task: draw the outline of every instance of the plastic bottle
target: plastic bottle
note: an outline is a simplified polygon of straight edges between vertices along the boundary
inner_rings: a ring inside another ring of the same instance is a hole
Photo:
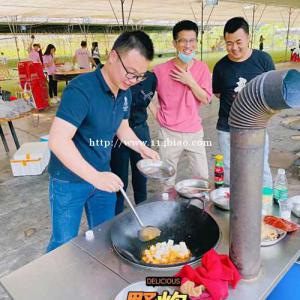
[[[262,191],[262,214],[265,215],[270,215],[272,214],[273,196],[273,192],[272,188],[266,187],[264,187]]]
[[[214,177],[215,187],[216,189],[224,186],[224,168],[223,155],[219,154],[215,156],[215,162]]]
[[[274,201],[277,205],[280,201],[288,201],[288,185],[286,176],[285,171],[284,169],[278,169],[278,172],[274,182],[274,191],[273,189],[274,194],[273,195]]]

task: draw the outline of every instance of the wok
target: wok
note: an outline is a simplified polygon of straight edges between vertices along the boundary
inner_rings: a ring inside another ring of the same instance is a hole
[[[140,226],[134,216],[131,212],[127,212],[117,217],[111,229],[111,237],[113,248],[122,258],[136,266],[153,269],[164,269],[177,268],[187,263],[193,263],[199,261],[203,254],[217,245],[220,237],[220,232],[219,227],[216,222],[208,213],[203,210],[203,203],[199,200],[194,200],[180,199],[172,201],[157,201],[145,203],[140,205],[136,208],[145,225],[150,224],[161,229],[162,233],[158,238],[148,242],[141,242],[138,238],[138,233]],[[143,251],[158,242],[168,241],[171,238],[176,244],[182,241],[184,241],[191,252],[192,256],[188,262],[166,265],[152,264],[144,263],[141,259]]]

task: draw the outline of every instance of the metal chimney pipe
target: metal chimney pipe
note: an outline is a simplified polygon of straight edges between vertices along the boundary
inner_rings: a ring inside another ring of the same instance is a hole
[[[231,200],[230,203],[231,210],[230,217],[230,246],[229,253],[230,257],[239,270],[244,279],[253,279],[259,274],[261,262],[260,255],[261,231],[261,216],[264,148],[266,128],[268,120],[279,110],[289,108],[300,108],[300,73],[295,70],[286,70],[284,71],[271,71],[258,76],[249,82],[238,95],[232,106],[229,119],[231,138],[231,157],[230,164],[231,168],[230,177]]]

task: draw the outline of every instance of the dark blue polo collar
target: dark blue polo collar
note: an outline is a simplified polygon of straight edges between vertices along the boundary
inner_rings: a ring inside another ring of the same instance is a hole
[[[94,72],[96,73],[96,76],[99,81],[102,88],[102,90],[107,91],[105,92],[109,92],[111,93],[110,87],[108,85],[105,80],[101,71],[101,69],[99,65]]]
[[[96,76],[101,86],[102,90],[108,93],[113,95],[113,94],[110,88],[106,82],[101,71],[101,67],[99,65],[95,71],[94,71],[96,74]],[[119,89],[118,92],[116,99],[120,99],[120,98],[123,94],[128,93],[126,92],[128,91]]]

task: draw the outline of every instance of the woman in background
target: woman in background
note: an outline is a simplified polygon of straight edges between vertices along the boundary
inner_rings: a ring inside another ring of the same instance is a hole
[[[263,51],[264,47],[264,43],[265,37],[264,39],[263,35],[260,36],[259,45],[259,50]]]
[[[40,61],[43,65],[43,57],[42,48],[40,44],[38,42],[37,46],[38,45],[39,50],[37,51],[39,55],[40,59]]]
[[[46,69],[49,80],[49,94],[51,103],[56,103],[60,101],[60,99],[57,95],[57,81],[53,79],[53,75],[56,71],[55,59],[54,57],[56,49],[54,45],[50,44],[49,44],[46,49],[44,53],[43,60],[45,68]]]
[[[100,55],[98,46],[98,42],[92,42],[92,47],[91,51],[92,57],[94,60],[97,66],[100,65],[102,66],[103,65],[100,60]]]

